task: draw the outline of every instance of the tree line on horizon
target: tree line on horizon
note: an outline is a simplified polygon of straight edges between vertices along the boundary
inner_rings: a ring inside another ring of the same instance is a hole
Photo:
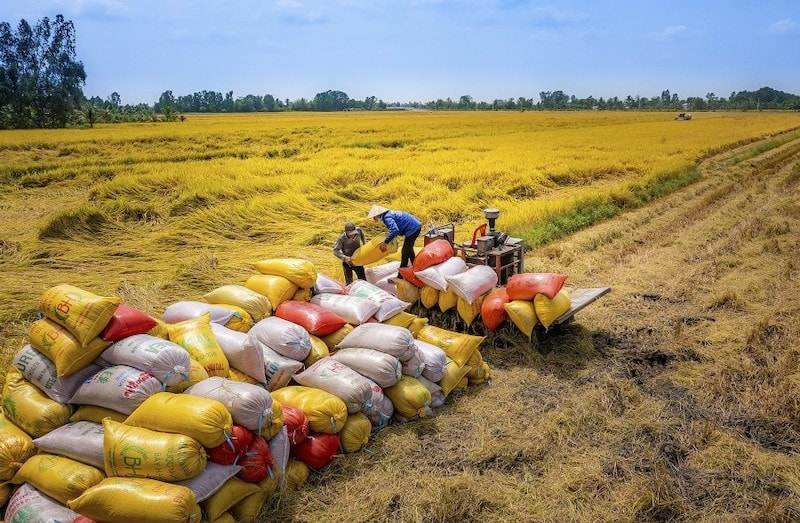
[[[95,96],[88,98],[83,93],[86,75],[83,65],[76,57],[74,24],[58,14],[53,22],[47,16],[32,26],[22,19],[15,32],[7,22],[0,23],[0,129],[51,128],[92,125],[96,123],[177,120],[187,113],[234,113],[308,111],[374,111],[397,110],[463,111],[588,110],[684,111],[749,110],[800,110],[800,96],[765,87],[752,91],[732,92],[727,99],[710,92],[703,97],[682,98],[666,89],[659,96],[647,97],[635,96],[603,98],[579,98],[559,90],[539,92],[539,101],[525,97],[477,101],[469,95],[426,102],[386,102],[373,96],[360,100],[352,99],[343,91],[331,90],[316,94],[312,99],[280,99],[270,94],[235,97],[232,90],[225,93],[204,90],[190,94],[175,96],[171,90],[164,91],[154,104],[123,104],[119,94],[114,92],[105,99]]]

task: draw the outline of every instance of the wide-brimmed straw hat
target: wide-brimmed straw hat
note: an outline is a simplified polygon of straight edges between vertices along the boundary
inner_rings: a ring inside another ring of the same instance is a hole
[[[369,219],[379,216],[389,211],[390,210],[386,208],[379,205],[373,205],[370,209],[368,214],[367,217]]]

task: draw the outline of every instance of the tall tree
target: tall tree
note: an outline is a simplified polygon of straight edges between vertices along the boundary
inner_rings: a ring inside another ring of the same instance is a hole
[[[75,31],[73,23],[58,14],[53,22],[47,16],[32,27],[23,18],[15,33],[7,22],[0,23],[0,128],[65,127],[74,110],[79,108],[84,98],[82,87],[86,79],[86,74],[82,63],[75,58]]]

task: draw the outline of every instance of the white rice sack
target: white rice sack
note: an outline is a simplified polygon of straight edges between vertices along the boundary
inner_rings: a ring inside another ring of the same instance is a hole
[[[286,470],[290,454],[290,441],[288,435],[288,429],[284,424],[277,434],[268,440],[268,445],[272,454],[273,460],[273,465],[272,469],[278,474],[278,484],[280,489],[284,489]]]
[[[353,348],[369,348],[390,354],[398,358],[402,362],[411,358],[416,350],[415,341],[410,331],[403,327],[379,323],[367,323],[356,327],[349,333],[336,345],[336,349]]]
[[[104,436],[103,424],[89,421],[78,421],[68,423],[51,431],[45,435],[33,440],[38,449],[46,453],[64,456],[99,469],[104,470],[103,444]]]
[[[370,422],[374,431],[380,430],[386,427],[391,420],[394,412],[394,406],[390,399],[384,395],[383,390],[377,384],[372,389],[369,403],[362,408],[362,413],[366,415]]]
[[[380,308],[374,314],[375,319],[380,322],[384,321],[409,307],[411,303],[400,300],[394,295],[364,280],[356,280],[347,287],[347,295],[364,297],[380,305]]]
[[[243,467],[235,464],[231,465],[224,465],[208,460],[205,469],[198,475],[188,479],[174,482],[176,484],[184,486],[192,490],[195,494],[197,503],[201,503],[219,490],[229,479],[237,474]]]
[[[313,290],[315,294],[321,294],[325,293],[336,294],[345,294],[345,284],[334,278],[318,272],[315,286],[314,284]]]
[[[423,384],[431,393],[431,402],[429,406],[432,408],[436,408],[444,405],[446,397],[445,396],[442,387],[435,383],[429,380],[423,376],[417,378],[419,382]]]
[[[416,347],[412,352],[412,356],[401,362],[401,374],[416,378],[420,377],[424,369],[425,365],[424,358]]]
[[[447,364],[447,355],[445,351],[439,347],[431,343],[417,339],[415,341],[418,351],[422,356],[425,366],[422,372],[422,376],[433,382],[438,383],[443,378]]]
[[[396,356],[372,349],[371,348],[343,348],[330,355],[333,359],[347,366],[373,381],[381,387],[389,387],[397,383],[401,377],[402,369],[401,363]]]
[[[191,365],[191,358],[188,352],[182,346],[167,340],[147,334],[137,334],[125,338],[110,345],[99,357],[113,365],[127,365],[148,373],[154,376],[166,386],[176,386],[188,379]]]
[[[338,397],[345,403],[350,414],[360,411],[364,405],[370,403],[372,382],[368,379],[349,367],[335,360],[329,356],[319,360],[302,372],[295,375],[294,380],[299,384],[324,390]]]
[[[219,324],[211,323],[211,329],[230,366],[246,374],[261,383],[266,383],[263,348],[260,344],[246,344],[247,337],[247,333],[239,332]]]
[[[156,378],[148,373],[126,365],[114,365],[96,373],[85,381],[76,391],[68,403],[83,405],[91,405],[108,408],[124,414],[130,414],[146,399],[151,395],[162,390],[162,383]]]
[[[366,281],[372,284],[375,284],[380,281],[390,278],[396,277],[398,273],[398,269],[400,268],[400,261],[392,261],[383,264],[369,267],[365,267],[365,271]]]
[[[32,523],[41,522],[71,522],[81,516],[54,499],[44,494],[26,482],[21,485],[10,497],[5,510],[4,521]]]
[[[452,291],[471,305],[482,295],[493,289],[498,281],[498,277],[494,269],[488,266],[482,265],[477,265],[459,274],[452,276],[445,276],[448,283],[448,289]]]
[[[58,377],[55,364],[46,356],[27,344],[18,351],[13,360],[14,365],[28,381],[32,383],[52,400],[62,404],[66,404],[83,382],[103,367],[94,363],[66,377]]]
[[[264,425],[270,423],[272,419],[272,396],[263,386],[235,381],[220,377],[210,377],[193,385],[186,390],[186,394],[217,400],[223,404],[231,414],[234,423],[243,426],[252,431],[259,433]]]
[[[311,341],[308,331],[299,325],[279,317],[271,316],[258,321],[248,332],[245,346],[249,348],[256,346],[263,350],[265,346],[286,357],[299,361],[305,360],[311,350]]]
[[[163,316],[163,320],[167,323],[178,323],[186,320],[198,318],[209,312],[211,323],[227,324],[237,313],[232,309],[204,302],[192,301],[179,301],[168,306],[165,310]]]
[[[302,362],[288,358],[279,354],[268,347],[263,347],[264,360],[263,364],[265,371],[267,390],[273,391],[286,386],[292,378],[304,365]]]
[[[312,297],[310,301],[324,308],[333,312],[347,320],[351,325],[359,325],[366,322],[380,309],[380,304],[374,302],[364,297],[334,294],[319,294]]]
[[[446,291],[448,285],[446,277],[456,275],[466,271],[467,267],[466,262],[460,256],[454,256],[441,263],[431,266],[421,271],[413,273],[417,277],[427,285],[441,291]]]
[[[388,277],[378,281],[374,285],[380,289],[396,297],[397,295],[397,287],[395,282],[393,278]]]

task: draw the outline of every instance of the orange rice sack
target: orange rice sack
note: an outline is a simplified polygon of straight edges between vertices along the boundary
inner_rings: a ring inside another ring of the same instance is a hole
[[[486,296],[481,305],[481,317],[482,321],[490,331],[496,330],[508,317],[504,305],[510,301],[506,288],[499,288],[492,291]]]
[[[568,276],[564,274],[546,273],[521,273],[512,275],[508,280],[506,285],[508,294],[511,300],[533,300],[537,294],[543,294],[552,300],[561,289]]]

